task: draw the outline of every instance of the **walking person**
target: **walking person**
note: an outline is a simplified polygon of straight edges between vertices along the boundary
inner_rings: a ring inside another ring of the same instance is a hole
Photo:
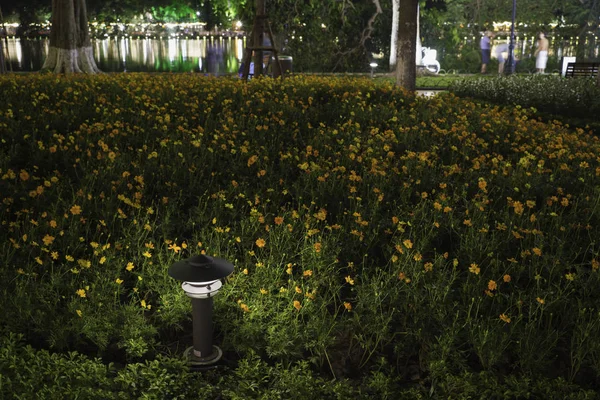
[[[540,31],[539,38],[537,42],[537,47],[533,55],[536,57],[536,68],[537,72],[542,74],[545,73],[545,69],[547,64],[548,56],[549,42],[544,33]]]
[[[501,75],[504,73],[504,69],[506,60],[505,53],[508,54],[509,48],[509,44],[505,43],[496,46],[495,52],[498,60],[498,74]]]
[[[490,62],[493,33],[489,31],[485,31],[483,36],[480,41],[480,45],[482,60],[481,70],[481,74],[487,73],[487,64]]]

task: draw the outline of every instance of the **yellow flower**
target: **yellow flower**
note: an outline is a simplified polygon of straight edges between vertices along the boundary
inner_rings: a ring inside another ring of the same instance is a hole
[[[257,247],[262,248],[266,245],[266,241],[264,239],[260,238],[256,240],[255,243]]]
[[[352,309],[352,307],[351,303],[347,302],[344,302],[344,306],[347,311],[351,311]]]
[[[492,291],[497,289],[497,284],[494,280],[490,280],[488,283],[488,288],[491,292]]]
[[[420,253],[416,253],[413,257],[414,260],[417,261],[421,261],[422,259],[422,255]]]
[[[521,215],[523,213],[524,209],[523,205],[521,202],[517,201],[516,200],[513,204],[514,211],[517,215]]]
[[[248,159],[247,164],[248,168],[249,167],[255,163],[258,159],[258,157],[257,155],[253,155]]]
[[[82,317],[82,311],[78,309],[77,308],[76,312],[79,317]]]
[[[503,281],[507,283],[511,281],[511,276],[507,274],[506,273],[503,277]]]
[[[248,270],[246,267],[242,272],[243,274],[248,275]]]
[[[77,215],[81,214],[82,211],[80,206],[76,205],[75,205],[70,208],[71,215]]]
[[[345,279],[345,281],[351,285],[354,285],[355,281],[350,277],[352,276],[346,276]]]
[[[476,263],[472,263],[471,265],[470,263],[469,271],[474,274],[478,275],[480,273],[480,269],[478,265]]]
[[[413,242],[412,244],[411,240],[407,239],[403,241],[404,246],[408,249],[411,249],[413,246]]]
[[[240,308],[245,312],[250,312],[250,311],[249,307],[245,304],[244,303],[240,303]]]
[[[146,302],[143,298],[140,303],[143,308],[146,308]]]
[[[302,307],[302,306],[300,302],[301,301],[295,300],[294,299],[293,305],[295,309],[299,311]]]
[[[545,303],[545,300],[539,297],[537,297],[536,300],[538,303],[543,304]]]
[[[569,273],[565,275],[565,278],[570,281],[574,281],[575,279],[576,274],[574,273]]]
[[[303,275],[304,277],[308,277],[312,276],[313,273],[312,270],[305,270],[304,272],[303,270]]]
[[[506,323],[510,323],[511,322],[511,318],[509,317],[505,314],[501,314],[499,317],[500,319]]]
[[[536,247],[532,249],[533,253],[538,256],[541,256],[542,252],[539,248]]]
[[[83,298],[87,297],[86,296],[86,291],[83,289],[78,289],[76,292],[76,294]]]
[[[132,262],[128,262],[130,263],[127,263],[126,270],[128,271],[132,271],[135,267],[133,263]]]
[[[479,178],[478,186],[480,190],[484,191],[482,192],[487,192],[486,187],[487,189],[487,183],[484,178]]]
[[[599,263],[596,259],[592,259],[591,264],[593,271],[597,271],[598,270],[600,266],[600,261]]]
[[[260,291],[260,293],[264,295],[268,294],[268,290],[267,290],[263,288],[261,288]]]
[[[327,210],[323,208],[321,208],[318,213],[315,213],[314,216],[317,219],[321,221],[325,221],[327,216]]]
[[[182,248],[175,243],[172,244],[171,243],[168,247],[169,250],[173,250],[176,253],[180,252]]]
[[[281,225],[283,223],[284,219],[283,217],[278,216],[274,218],[274,221],[276,225]]]
[[[470,219],[464,219],[463,222],[463,224],[470,227],[471,225],[472,227],[472,223]]]
[[[150,258],[152,257],[152,255],[149,251],[145,251],[142,255],[145,257]]]
[[[321,243],[318,242],[313,245],[315,252],[319,253],[321,250]]]
[[[46,234],[43,238],[42,240],[45,245],[48,246],[54,242],[55,237],[54,237],[50,235]]]
[[[21,170],[19,175],[21,180],[23,181],[27,181],[30,177],[27,171],[23,170]]]
[[[296,293],[302,294],[301,293],[303,292],[301,288],[297,286],[295,288]]]
[[[118,278],[115,280],[116,283],[120,285],[123,281],[122,279]]]

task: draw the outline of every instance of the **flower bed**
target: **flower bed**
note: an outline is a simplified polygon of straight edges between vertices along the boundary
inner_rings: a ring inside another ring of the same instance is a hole
[[[445,94],[428,101],[369,79],[297,77],[291,79],[242,81],[186,75],[121,74],[89,77],[42,75],[0,77],[0,114],[1,288],[0,309],[5,321],[0,334],[21,333],[26,343],[60,352],[73,350],[136,366],[138,361],[170,353],[175,359],[191,341],[190,304],[178,284],[165,273],[173,262],[200,252],[229,259],[237,267],[215,300],[216,340],[236,367],[223,372],[240,393],[269,365],[282,364],[262,377],[293,386],[281,369],[305,378],[294,384],[304,388],[308,379],[329,395],[353,392],[378,396],[387,391],[442,394],[479,393],[482,386],[542,393],[572,393],[598,387],[600,356],[598,305],[600,144],[596,137],[555,124],[541,124],[520,108],[502,110]],[[0,357],[0,373],[9,375],[11,354]],[[548,383],[535,389],[527,379]],[[326,382],[335,376],[338,386]]]

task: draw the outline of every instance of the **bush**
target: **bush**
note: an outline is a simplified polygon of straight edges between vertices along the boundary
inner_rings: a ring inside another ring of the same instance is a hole
[[[453,81],[449,89],[458,96],[466,96],[506,105],[518,105],[526,108],[533,107],[546,118],[561,117],[568,122],[573,122],[580,126],[589,123],[595,130],[599,127],[595,117],[600,113],[600,89],[596,85],[595,78],[566,79],[555,75],[532,75],[528,76],[515,75],[491,79],[468,79]]]

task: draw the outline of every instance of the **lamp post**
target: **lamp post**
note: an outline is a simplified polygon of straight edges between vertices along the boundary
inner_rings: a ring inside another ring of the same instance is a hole
[[[222,286],[221,280],[233,272],[234,266],[224,259],[202,255],[197,255],[174,264],[169,268],[168,273],[172,278],[183,281],[182,288],[187,296],[191,298],[192,306],[193,332],[193,346],[186,349],[184,355],[191,366],[202,366],[214,364],[222,357],[222,350],[217,346],[213,345],[212,337],[213,331],[212,319],[213,307],[213,298]]]
[[[515,31],[516,9],[516,0],[513,0],[512,14],[511,29],[508,55],[507,59],[508,67],[505,71],[506,75],[514,74],[516,65],[515,60],[514,54],[515,40]]]
[[[374,78],[374,72],[378,65],[377,63],[373,62],[372,62],[369,64],[371,68],[371,78]]]

